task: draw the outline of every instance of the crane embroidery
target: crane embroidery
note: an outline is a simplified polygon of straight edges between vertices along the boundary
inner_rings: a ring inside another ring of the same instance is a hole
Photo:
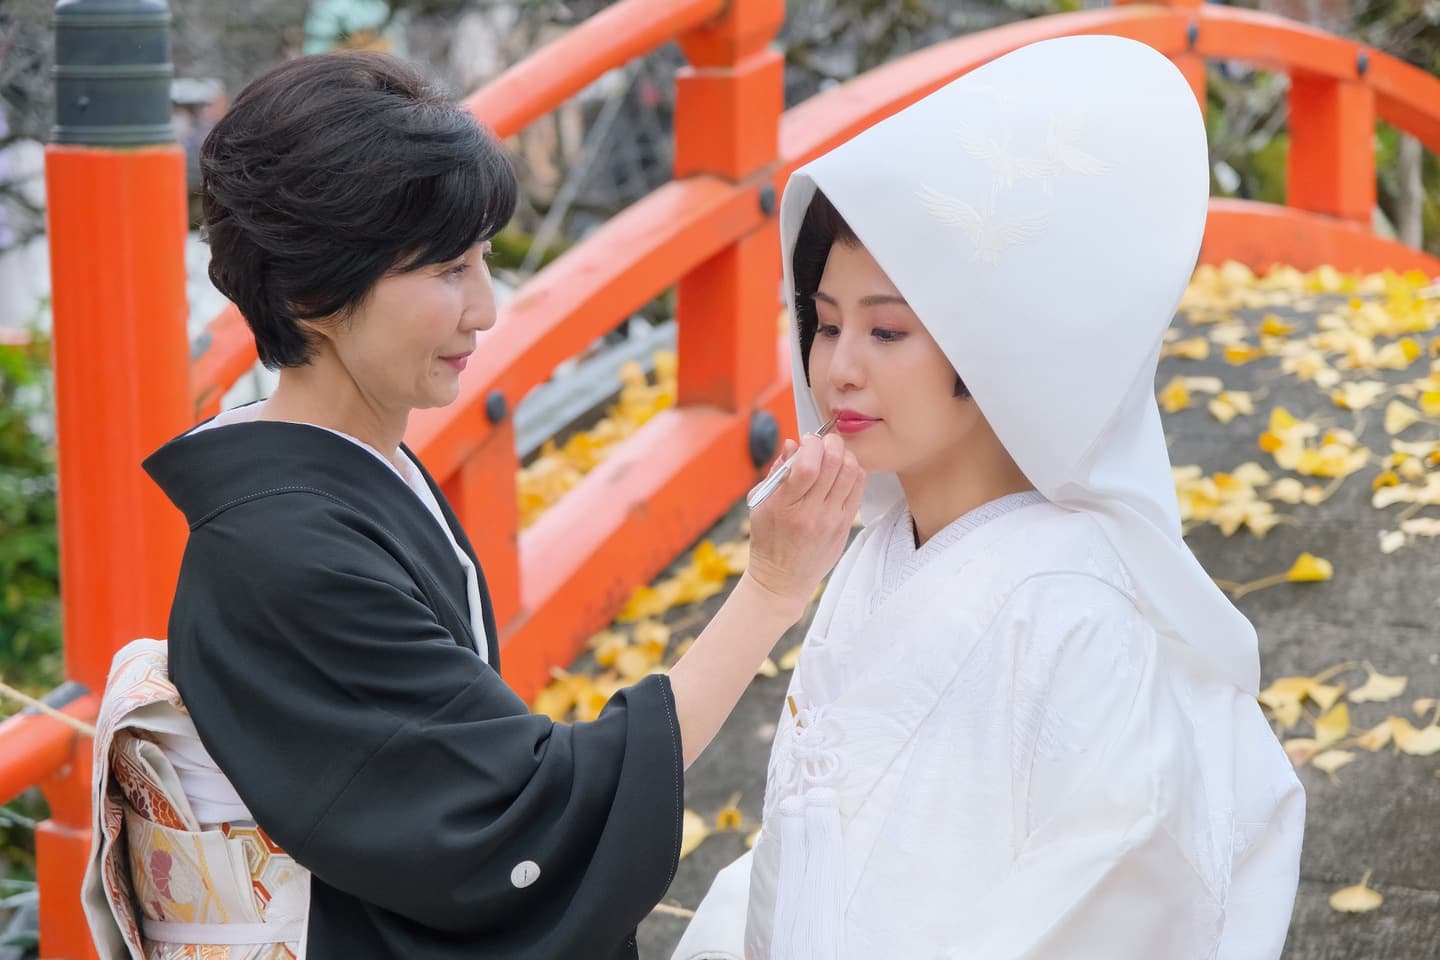
[[[1105,175],[1115,169],[1114,164],[1090,154],[1081,145],[1085,117],[1078,113],[1050,120],[1046,138],[1046,155],[1039,159],[1021,156],[1011,150],[1008,137],[1000,140],[981,134],[962,122],[954,133],[964,153],[987,167],[992,178],[984,212],[966,200],[951,196],[926,185],[917,194],[924,208],[941,223],[960,227],[973,244],[976,259],[988,265],[997,265],[1005,249],[1035,240],[1044,234],[1048,218],[1042,214],[1020,217],[1001,223],[994,221],[995,200],[1001,192],[1028,181],[1037,181],[1047,196],[1052,195],[1056,179],[1067,173],[1089,176]]]
[[[944,194],[924,186],[919,193],[921,201],[931,215],[944,224],[960,227],[974,246],[976,259],[988,265],[998,265],[1002,253],[1009,247],[1034,240],[1043,234],[1047,221],[1043,215],[1023,217],[1003,223],[995,223],[993,213],[983,214],[968,202]]]

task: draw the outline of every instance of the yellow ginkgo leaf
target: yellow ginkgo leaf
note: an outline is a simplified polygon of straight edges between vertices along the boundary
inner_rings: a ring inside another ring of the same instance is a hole
[[[1331,897],[1329,902],[1332,909],[1336,911],[1353,913],[1366,912],[1376,909],[1384,902],[1381,894],[1368,886],[1373,871],[1367,870],[1359,885],[1349,887],[1336,891]]]
[[[1398,464],[1397,471],[1403,479],[1412,482],[1418,482],[1426,477],[1426,464],[1415,457],[1406,457]]]
[[[692,563],[703,579],[712,581],[723,582],[730,576],[730,564],[712,541],[705,540],[698,545],[692,556]]]
[[[1440,518],[1428,517],[1415,517],[1401,522],[1401,531],[1411,537],[1420,536],[1433,538],[1440,535]]]
[[[660,661],[665,647],[660,646],[658,654],[653,645],[636,645],[627,647],[617,654],[614,665],[619,676],[627,682],[633,682],[645,677]]]
[[[689,808],[684,810],[682,821],[682,838],[679,856],[682,860],[696,849],[709,835],[711,831],[705,819]]]
[[[1299,719],[1302,701],[1308,699],[1313,702],[1323,711],[1331,709],[1343,693],[1342,687],[1325,683],[1324,678],[1350,665],[1342,664],[1339,669],[1334,668],[1316,677],[1289,677],[1279,678],[1259,693],[1258,698],[1261,704],[1272,711],[1285,729],[1292,727]]]
[[[1330,709],[1315,721],[1316,743],[1318,749],[1323,750],[1347,736],[1350,731],[1350,720],[1348,706],[1343,702]]]
[[[1286,477],[1278,480],[1270,486],[1266,494],[1268,498],[1293,505],[1300,503],[1303,497],[1304,485],[1297,479],[1290,477]]]
[[[715,824],[716,831],[733,831],[741,829],[743,824],[743,815],[738,806],[740,795],[735,793],[726,805],[717,814]]]
[[[1294,326],[1273,314],[1268,314],[1263,319],[1260,328],[1261,333],[1268,336],[1288,336],[1294,332]]]
[[[1224,390],[1223,382],[1218,377],[1208,376],[1189,377],[1177,378],[1188,391],[1201,393],[1218,394]]]
[[[1269,430],[1280,435],[1301,423],[1283,407],[1274,407],[1269,420]]]
[[[1157,398],[1163,409],[1168,413],[1175,413],[1189,407],[1191,402],[1191,394],[1181,378],[1176,377],[1159,394]]]
[[[1344,691],[1343,686],[1327,684],[1316,681],[1309,686],[1305,695],[1323,711],[1329,711],[1341,697]]]
[[[1162,357],[1178,357],[1191,360],[1203,360],[1209,357],[1210,349],[1210,344],[1208,339],[1204,337],[1196,337],[1169,344],[1162,349]]]
[[[773,660],[767,657],[762,662],[757,671],[757,676],[768,678],[773,678],[779,675],[779,668]]]
[[[1392,400],[1386,407],[1384,418],[1384,428],[1387,433],[1394,435],[1402,432],[1421,419],[1420,411],[1398,400]]]
[[[753,849],[758,839],[760,828],[757,828],[747,835],[744,841],[744,844],[747,849]]]
[[[1400,696],[1404,691],[1408,682],[1405,676],[1388,676],[1379,673],[1367,662],[1364,666],[1368,673],[1366,682],[1348,694],[1348,699],[1353,703],[1376,702],[1385,702]]]
[[[1250,415],[1254,413],[1254,407],[1252,394],[1241,391],[1221,391],[1208,405],[1208,411],[1220,422],[1227,424],[1240,415]]]
[[[1354,760],[1357,756],[1354,752],[1336,749],[1322,751],[1311,759],[1311,766],[1329,775],[1332,781],[1338,784],[1340,782],[1335,773],[1338,769]]]
[[[532,712],[546,715],[556,722],[564,722],[575,708],[579,694],[591,684],[587,677],[573,676],[561,670],[555,679],[537,695],[532,705]]]
[[[591,722],[596,720],[608,702],[613,691],[608,690],[603,686],[593,682],[578,693],[575,711],[575,717],[582,722]]]
[[[1361,410],[1373,404],[1389,389],[1387,384],[1379,381],[1352,381],[1343,384],[1331,393],[1332,400],[1339,408],[1351,410]]]
[[[622,651],[628,648],[629,644],[628,638],[624,634],[612,631],[605,631],[592,640],[596,663],[603,667],[614,667],[617,658]]]
[[[1313,678],[1307,677],[1282,677],[1273,682],[1259,693],[1258,698],[1261,703],[1268,707],[1274,707],[1281,702],[1292,701],[1298,703],[1306,697],[1310,688],[1315,682]]]
[[[1440,706],[1440,701],[1435,698],[1421,698],[1414,701],[1412,705],[1412,709],[1417,716],[1422,718],[1428,713]]]
[[[1373,752],[1380,750],[1390,743],[1393,737],[1393,732],[1388,719],[1367,731],[1355,740],[1355,744],[1366,750]]]
[[[1382,531],[1380,535],[1380,549],[1383,554],[1391,554],[1403,547],[1406,541],[1406,537],[1403,531],[1397,530],[1393,531]]]
[[[1285,576],[1289,582],[1319,582],[1331,580],[1333,576],[1333,565],[1328,561],[1306,552],[1300,555]]]
[[[801,653],[803,645],[797,644],[781,656],[778,661],[778,665],[782,670],[789,671],[794,670],[798,663]]]
[[[750,544],[748,540],[741,540],[720,544],[717,549],[728,565],[730,575],[738,575],[743,573],[748,565],[750,553]]]
[[[1430,756],[1440,751],[1440,726],[1433,724],[1417,730],[1406,718],[1391,716],[1388,720],[1393,732],[1393,742],[1398,750],[1414,756]]]
[[[1243,365],[1265,356],[1265,351],[1261,348],[1241,343],[1231,343],[1224,346],[1223,357],[1227,363],[1233,365]]]
[[[635,590],[617,617],[620,622],[627,623],[659,616],[671,607],[671,595],[657,588],[643,585]]]
[[[1308,738],[1293,738],[1284,742],[1283,747],[1286,754],[1294,767],[1298,769],[1308,763],[1317,753],[1319,749],[1314,739]]]
[[[1279,724],[1282,731],[1294,728],[1298,723],[1303,711],[1300,699],[1295,699],[1279,701],[1268,705],[1272,715]]]
[[[1231,473],[1236,480],[1245,485],[1252,488],[1257,488],[1270,483],[1272,478],[1270,473],[1257,463],[1251,461],[1238,465]],[[1253,495],[1253,491],[1247,491]]]
[[[1286,445],[1284,439],[1272,431],[1265,431],[1260,436],[1258,440],[1258,445],[1261,450],[1267,453],[1277,453],[1283,449]]]
[[[637,624],[634,630],[634,640],[637,645],[646,646],[658,646],[663,650],[668,644],[671,638],[671,628],[664,623],[654,620],[646,620]]]

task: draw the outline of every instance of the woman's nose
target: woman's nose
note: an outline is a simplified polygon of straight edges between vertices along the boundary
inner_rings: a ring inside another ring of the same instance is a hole
[[[859,387],[863,380],[863,366],[857,347],[856,338],[843,332],[837,337],[831,360],[828,378],[832,386],[838,389]]]
[[[466,302],[462,313],[461,326],[463,330],[488,330],[496,324],[497,312],[493,284],[487,269],[471,272],[480,274],[467,291]]]

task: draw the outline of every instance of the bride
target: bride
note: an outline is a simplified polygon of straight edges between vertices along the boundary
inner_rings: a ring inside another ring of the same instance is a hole
[[[1209,198],[1203,122],[1187,82],[1162,55],[1127,39],[1086,36],[1031,45],[976,70],[799,171],[788,184],[781,212],[787,284],[795,299],[794,373],[800,426],[811,431],[832,415],[869,477],[861,532],[832,577],[803,648],[772,749],[761,832],[754,850],[719,875],[676,953],[676,959],[833,960],[837,958],[1043,958],[1260,960],[1281,954],[1297,883],[1304,795],[1255,701],[1259,671],[1256,635],[1183,544],[1153,383],[1163,335],[1197,258]]]

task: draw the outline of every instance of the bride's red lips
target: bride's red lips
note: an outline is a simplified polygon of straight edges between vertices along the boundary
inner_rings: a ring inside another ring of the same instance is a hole
[[[836,430],[843,434],[855,434],[865,430],[879,422],[879,418],[868,417],[851,410],[841,410],[835,412],[836,420]]]

